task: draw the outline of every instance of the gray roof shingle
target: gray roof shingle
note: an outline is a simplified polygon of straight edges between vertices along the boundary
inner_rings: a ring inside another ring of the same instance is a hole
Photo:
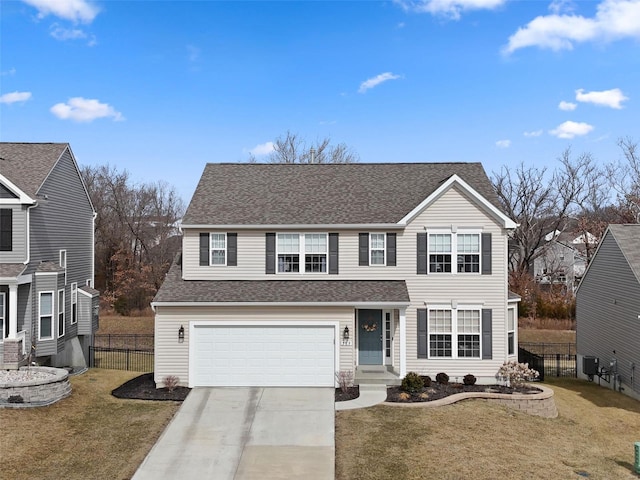
[[[393,302],[398,303],[410,303],[405,281],[387,281],[319,280],[224,280],[220,281],[202,280],[183,280],[179,257],[171,267],[164,282],[153,301],[157,303],[172,302],[187,302],[226,303],[230,302],[271,303],[279,302],[284,303],[358,303],[362,302],[379,303]]]
[[[636,277],[640,282],[640,224],[614,224],[609,225],[609,229],[619,246],[628,262]]]
[[[68,146],[68,143],[16,143],[0,142],[0,173],[6,177],[26,194],[34,198],[38,190],[60,157]]]
[[[10,263],[8,264],[0,264],[0,278],[11,278],[16,277],[24,271],[26,267],[23,263]]]
[[[417,206],[455,173],[490,202],[502,211],[492,185],[480,163],[409,163],[297,164],[245,164],[209,163],[205,168],[183,220],[183,225],[276,225],[367,224],[396,223]]]

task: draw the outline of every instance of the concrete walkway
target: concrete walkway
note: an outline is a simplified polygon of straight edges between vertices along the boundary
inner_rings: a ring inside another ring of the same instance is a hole
[[[133,480],[177,479],[181,480],[198,479],[235,480],[259,479],[263,480],[286,479],[333,479],[335,468],[334,414],[334,388],[194,388],[135,474]]]
[[[335,403],[335,410],[338,411],[370,407],[376,405],[385,401],[387,397],[387,385],[373,384],[369,385],[365,384],[359,384],[359,391],[360,393],[358,398],[352,400]]]

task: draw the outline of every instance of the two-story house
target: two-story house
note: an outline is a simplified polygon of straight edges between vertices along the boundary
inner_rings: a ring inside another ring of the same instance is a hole
[[[411,370],[432,376],[442,371],[461,381],[464,374],[473,373],[481,383],[496,383],[495,374],[504,361],[517,358],[517,296],[509,295],[507,283],[507,233],[517,225],[501,211],[493,188],[480,163],[427,163],[357,164],[207,164],[183,220],[183,247],[152,304],[155,311],[155,382],[160,387],[167,376],[178,376],[181,384],[192,386],[334,386],[336,372],[388,370],[401,377]]]
[[[69,145],[62,143],[0,143],[0,368],[9,369],[25,364],[31,351],[31,360],[40,364],[55,366],[86,366],[88,362],[88,350],[98,325],[98,292],[93,289],[94,267],[94,226],[95,212]]]

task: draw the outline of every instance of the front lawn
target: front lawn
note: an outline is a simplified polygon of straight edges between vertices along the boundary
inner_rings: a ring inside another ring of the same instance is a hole
[[[560,417],[556,419],[546,419],[532,416],[479,400],[468,400],[444,407],[434,408],[377,406],[372,408],[336,412],[336,478],[340,480],[375,479],[497,479],[573,479],[588,478],[594,480],[639,479],[633,472],[634,442],[640,441],[640,402],[592,383],[573,379],[556,379],[544,385],[553,388]]]
[[[176,402],[164,402],[115,399],[109,392],[140,373],[136,372],[92,369],[84,374],[72,378],[72,396],[48,407],[25,409],[0,409],[0,448],[2,460],[2,478],[17,480],[101,479],[116,480],[129,479],[142,461],[180,405]]]

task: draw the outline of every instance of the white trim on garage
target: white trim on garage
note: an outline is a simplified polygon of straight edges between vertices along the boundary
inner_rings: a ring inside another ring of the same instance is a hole
[[[334,362],[333,368],[334,372],[339,369],[340,361],[339,356],[340,350],[335,340],[339,338],[339,321],[328,321],[324,322],[310,321],[246,321],[242,322],[234,321],[189,321],[189,359],[188,363],[189,373],[189,379],[188,386],[191,388],[197,386],[195,377],[196,371],[196,334],[195,329],[203,327],[302,327],[318,327],[333,328]],[[335,387],[335,379],[333,379]]]

